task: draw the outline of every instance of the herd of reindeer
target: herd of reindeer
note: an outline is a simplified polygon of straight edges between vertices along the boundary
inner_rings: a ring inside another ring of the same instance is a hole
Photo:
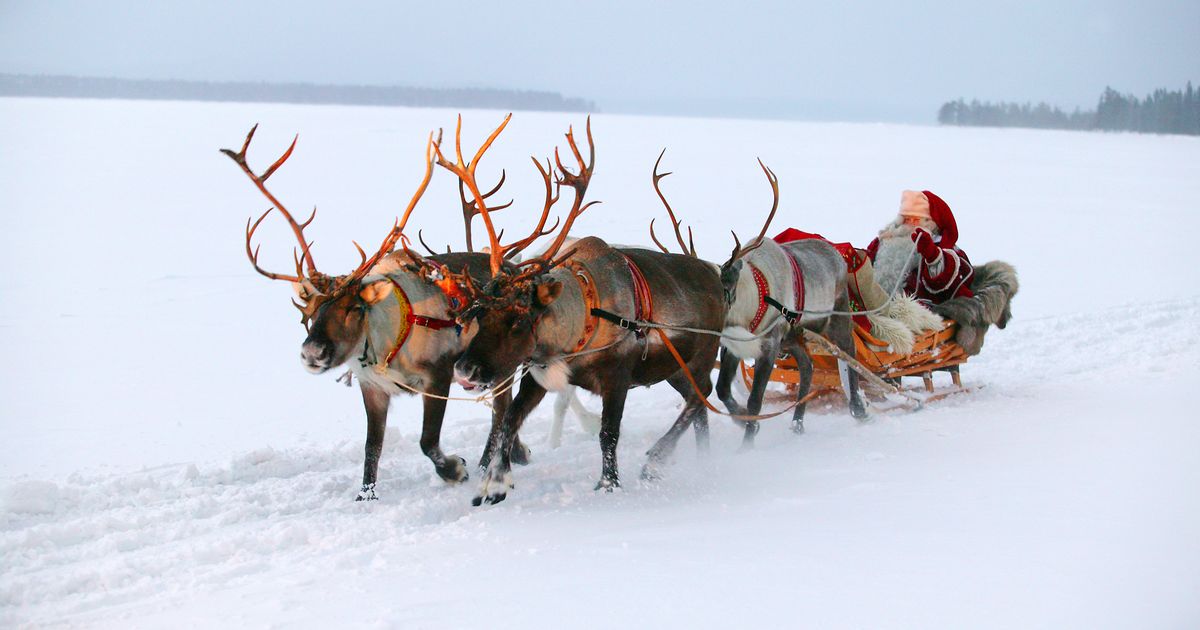
[[[764,236],[780,202],[776,175],[759,161],[773,194],[773,203],[759,236],[742,245],[737,238],[730,258],[719,265],[700,259],[658,184],[663,177],[656,162],[652,182],[670,217],[681,253],[671,253],[650,230],[657,249],[612,245],[597,237],[570,237],[574,222],[594,201],[584,201],[596,160],[589,118],[586,160],[571,130],[565,135],[575,166],[565,167],[556,148],[553,162],[532,159],[544,183],[543,206],[535,228],[526,237],[504,244],[493,213],[512,204],[488,205],[505,180],[486,190],[476,179],[476,166],[509,122],[509,114],[467,161],[462,150],[460,115],[451,159],[439,133],[426,140],[424,179],[378,249],[370,256],[355,242],[362,259],[357,268],[345,275],[328,275],[318,270],[305,232],[316,212],[300,222],[267,187],[268,178],[291,157],[296,141],[260,175],[247,164],[246,153],[256,131],[252,128],[239,152],[223,148],[273,206],[246,228],[246,254],[260,275],[294,284],[307,335],[300,355],[307,370],[319,374],[346,365],[359,382],[368,423],[360,500],[376,499],[375,485],[391,396],[409,393],[424,396],[420,447],[444,481],[457,484],[469,479],[465,459],[444,453],[438,442],[453,382],[491,403],[492,424],[479,465],[483,478],[473,504],[501,502],[513,488],[512,463],[527,464],[530,452],[517,435],[524,421],[550,391],[560,392],[554,434],[561,430],[562,411],[578,386],[603,400],[598,429],[603,464],[597,490],[619,487],[617,448],[626,396],[632,387],[666,382],[684,398],[683,409],[668,430],[648,451],[641,477],[657,479],[681,436],[691,426],[700,451],[708,450],[708,411],[722,413],[707,400],[713,388],[711,373],[721,353],[716,391],[728,414],[745,424],[744,448],[752,445],[773,363],[784,352],[796,359],[801,377],[796,398],[790,407],[793,429],[801,433],[813,367],[803,335],[819,334],[853,357],[854,351],[846,262],[831,244],[818,238],[780,244]],[[465,223],[467,251],[420,254],[410,248],[404,229],[438,167],[457,176]],[[273,210],[285,219],[297,239],[293,273],[273,273],[260,267],[254,232]],[[841,369],[849,412],[860,421],[868,416],[855,370]],[[742,359],[754,359],[756,368],[745,405],[736,400],[730,388]],[[478,216],[487,231],[488,247],[476,253],[471,240],[471,223]],[[565,188],[574,197],[565,217],[550,224],[549,217]],[[550,245],[533,256],[525,251],[541,237],[552,237]]]

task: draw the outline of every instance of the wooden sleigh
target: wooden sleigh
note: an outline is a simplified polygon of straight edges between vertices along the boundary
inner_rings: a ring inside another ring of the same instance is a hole
[[[913,352],[904,355],[889,352],[887,343],[876,338],[856,323],[854,327],[855,357],[862,366],[889,385],[900,389],[910,401],[918,401],[923,404],[968,391],[961,383],[959,366],[968,361],[966,351],[953,340],[958,326],[954,321],[946,321],[941,329],[927,332],[915,340]],[[836,357],[821,343],[807,341],[806,345],[813,363],[813,375],[811,387],[805,401],[842,391],[841,378]],[[801,377],[794,358],[785,354],[776,362],[769,381],[784,384],[790,399],[794,399]],[[883,400],[875,405],[883,410],[906,405],[893,400],[888,403],[887,395],[896,393],[896,389],[881,387],[867,379],[859,379],[864,392]],[[949,373],[951,383],[949,387],[935,388],[934,372]],[[749,390],[755,369],[742,361],[741,372],[744,382]],[[921,377],[922,387],[915,389],[904,389],[902,381],[903,377]]]

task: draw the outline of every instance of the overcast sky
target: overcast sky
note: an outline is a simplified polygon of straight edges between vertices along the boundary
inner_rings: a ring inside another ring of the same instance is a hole
[[[1020,2],[819,2],[724,2],[534,1],[389,3],[349,2],[49,2],[0,0],[0,72],[140,78],[486,87],[550,90],[594,100],[602,111],[932,122],[940,103],[955,98],[1049,102],[1066,108],[1093,107],[1105,85],[1141,95],[1157,87],[1181,88],[1187,80],[1200,81],[1200,0],[1142,1],[1087,0]]]

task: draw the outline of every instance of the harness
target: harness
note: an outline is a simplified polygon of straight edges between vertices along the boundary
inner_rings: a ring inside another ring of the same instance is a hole
[[[408,338],[414,326],[421,326],[437,331],[452,327],[456,327],[456,333],[461,333],[461,328],[456,321],[413,314],[411,302],[402,288],[395,278],[388,276],[388,280],[393,284],[393,294],[396,299],[400,313],[400,323],[393,346],[383,361],[376,366],[380,372],[385,371]]]
[[[594,279],[584,264],[580,260],[570,259],[563,265],[569,268],[580,288],[583,297],[585,310],[587,314],[582,335],[570,352],[570,354],[578,353],[591,343],[598,331],[598,319],[595,313],[597,309],[599,302]]]
[[[750,323],[749,329],[751,333],[756,331],[767,311],[768,306],[767,299],[770,299],[769,292],[770,288],[767,279],[760,269],[751,263],[748,263],[758,292],[759,302],[758,308],[753,318]]]
[[[613,323],[622,328],[633,332],[639,340],[644,340],[646,333],[637,323],[643,321],[649,321],[653,315],[653,302],[650,288],[643,274],[635,263],[626,255],[622,254],[631,276],[634,295],[634,316],[632,320],[624,318],[616,314],[597,307],[592,307],[589,311],[591,315]]]
[[[794,258],[790,255],[786,256],[791,266],[796,295],[795,300],[795,310],[791,310],[770,296],[761,298],[765,304],[769,304],[779,310],[784,318],[792,325],[799,320],[803,313],[806,298],[803,272]],[[766,306],[760,306],[760,314]],[[752,266],[753,271],[759,272]]]

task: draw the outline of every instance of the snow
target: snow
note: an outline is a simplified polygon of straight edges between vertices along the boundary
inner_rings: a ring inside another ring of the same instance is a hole
[[[419,402],[394,399],[375,503],[356,503],[365,426],[358,393],[304,371],[297,358],[302,333],[288,287],[254,274],[243,252],[244,219],[267,206],[218,148],[238,146],[252,123],[262,122],[249,158],[261,170],[300,132],[296,153],[270,187],[297,213],[318,204],[316,260],[324,270],[348,270],[358,258],[349,240],[377,244],[419,181],[421,141],[430,128],[452,125],[456,112],[444,110],[0,98],[0,264],[0,338],[12,358],[0,371],[0,625],[111,627],[741,627],[763,623],[793,627],[1194,627],[1200,619],[1200,427],[1191,411],[1200,370],[1200,285],[1185,266],[1200,220],[1200,140],[1182,137],[883,125],[594,116],[597,163],[591,198],[605,200],[578,220],[575,233],[645,244],[648,218],[664,214],[648,182],[654,157],[666,145],[664,189],[710,260],[728,253],[731,226],[744,236],[756,232],[771,200],[755,156],[779,174],[782,198],[775,231],[789,225],[862,244],[890,217],[904,188],[931,188],[955,207],[965,249],[977,263],[1001,257],[1017,266],[1023,283],[1009,328],[990,332],[983,353],[964,367],[963,379],[977,389],[914,414],[882,415],[861,426],[840,409],[813,408],[799,437],[782,421],[766,422],[754,452],[737,454],[741,429],[714,417],[711,456],[699,458],[687,439],[663,480],[649,485],[636,480],[645,452],[678,412],[678,396],[666,386],[636,390],[627,404],[619,455],[625,488],[611,495],[592,492],[600,467],[597,441],[569,417],[559,450],[547,446],[552,404],[540,406],[523,430],[534,461],[514,470],[515,490],[498,507],[470,507],[479,474],[463,486],[445,486],[419,451]],[[577,115],[518,113],[481,168],[481,182],[507,168],[514,207],[497,218],[512,231],[532,226],[541,184],[526,156],[546,154]],[[456,191],[439,172],[413,220],[431,243],[462,243]],[[481,404],[450,403],[442,448],[476,461],[490,415]],[[281,223],[262,226],[263,266],[287,270],[292,239]],[[476,144],[502,117],[499,112],[467,111],[464,145]]]

